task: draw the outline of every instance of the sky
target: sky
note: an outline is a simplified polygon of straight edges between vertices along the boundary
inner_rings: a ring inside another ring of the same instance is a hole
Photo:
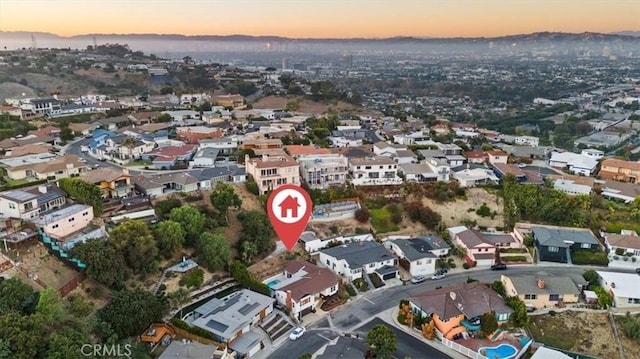
[[[434,37],[468,37],[513,35],[544,31],[573,32],[610,32],[626,30],[640,31],[640,0],[171,0],[0,0],[0,31],[48,32],[60,35],[148,33],[196,35],[270,35],[297,38],[383,38],[399,36]]]

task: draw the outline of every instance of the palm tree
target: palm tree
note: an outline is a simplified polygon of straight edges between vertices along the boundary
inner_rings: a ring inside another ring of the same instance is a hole
[[[132,150],[136,145],[136,139],[132,137],[127,137],[121,142],[121,146],[127,148],[127,159],[131,160],[132,154]]]
[[[250,263],[253,257],[258,254],[258,249],[255,243],[247,241],[246,241],[242,243],[241,248],[241,252],[243,261]]]
[[[180,318],[182,321],[182,306],[187,303],[188,303],[191,298],[190,294],[188,290],[184,288],[180,288],[175,291],[171,293],[167,296],[170,304],[173,309],[180,309]]]

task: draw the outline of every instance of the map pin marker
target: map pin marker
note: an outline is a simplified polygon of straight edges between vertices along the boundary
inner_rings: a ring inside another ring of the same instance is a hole
[[[305,190],[298,186],[290,184],[279,186],[274,190],[269,197],[267,203],[267,211],[272,225],[276,233],[285,246],[289,251],[294,248],[302,233],[305,229],[311,216],[313,204],[309,195]]]

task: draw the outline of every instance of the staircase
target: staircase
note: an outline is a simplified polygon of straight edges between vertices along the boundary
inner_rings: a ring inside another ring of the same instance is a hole
[[[165,280],[168,273],[168,269],[167,269],[163,271],[161,276],[159,279],[153,292],[154,294],[155,295],[156,295],[164,281]]]
[[[279,312],[273,312],[274,316],[265,318],[264,322],[260,325],[263,329],[270,337],[272,342],[279,338],[283,335],[293,330],[294,326]]]

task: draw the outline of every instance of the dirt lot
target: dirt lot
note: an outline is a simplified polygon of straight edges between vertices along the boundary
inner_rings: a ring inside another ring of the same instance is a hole
[[[485,226],[489,228],[500,227],[504,225],[502,215],[503,211],[501,202],[497,203],[497,196],[488,192],[482,188],[469,188],[467,191],[467,200],[463,201],[459,200],[452,202],[439,203],[429,198],[423,198],[423,203],[439,213],[447,226],[458,226],[465,220],[476,220],[478,226]],[[493,211],[498,212],[494,219],[479,216],[474,212],[484,203]]]
[[[344,102],[340,102],[331,105],[319,102],[315,102],[304,98],[301,96],[268,96],[260,99],[252,104],[253,109],[282,109],[287,108],[287,103],[297,103],[298,105],[296,112],[305,113],[311,113],[320,114],[334,111],[335,112],[341,112],[360,111],[357,107]]]
[[[618,358],[620,354],[615,339],[611,322],[606,313],[579,312],[573,311],[566,311],[552,316],[548,314],[532,316],[530,330],[536,341],[550,346],[575,352],[593,355],[603,358]],[[619,325],[618,330],[625,355],[625,359],[631,359],[640,358],[639,348],[638,344],[626,338],[621,332]]]
[[[49,254],[41,243],[31,243],[33,244],[23,246],[20,250],[20,254],[22,262],[21,266],[27,273],[30,277],[36,278],[47,285],[57,289],[61,287],[78,274],[78,273],[64,264],[54,256]]]

